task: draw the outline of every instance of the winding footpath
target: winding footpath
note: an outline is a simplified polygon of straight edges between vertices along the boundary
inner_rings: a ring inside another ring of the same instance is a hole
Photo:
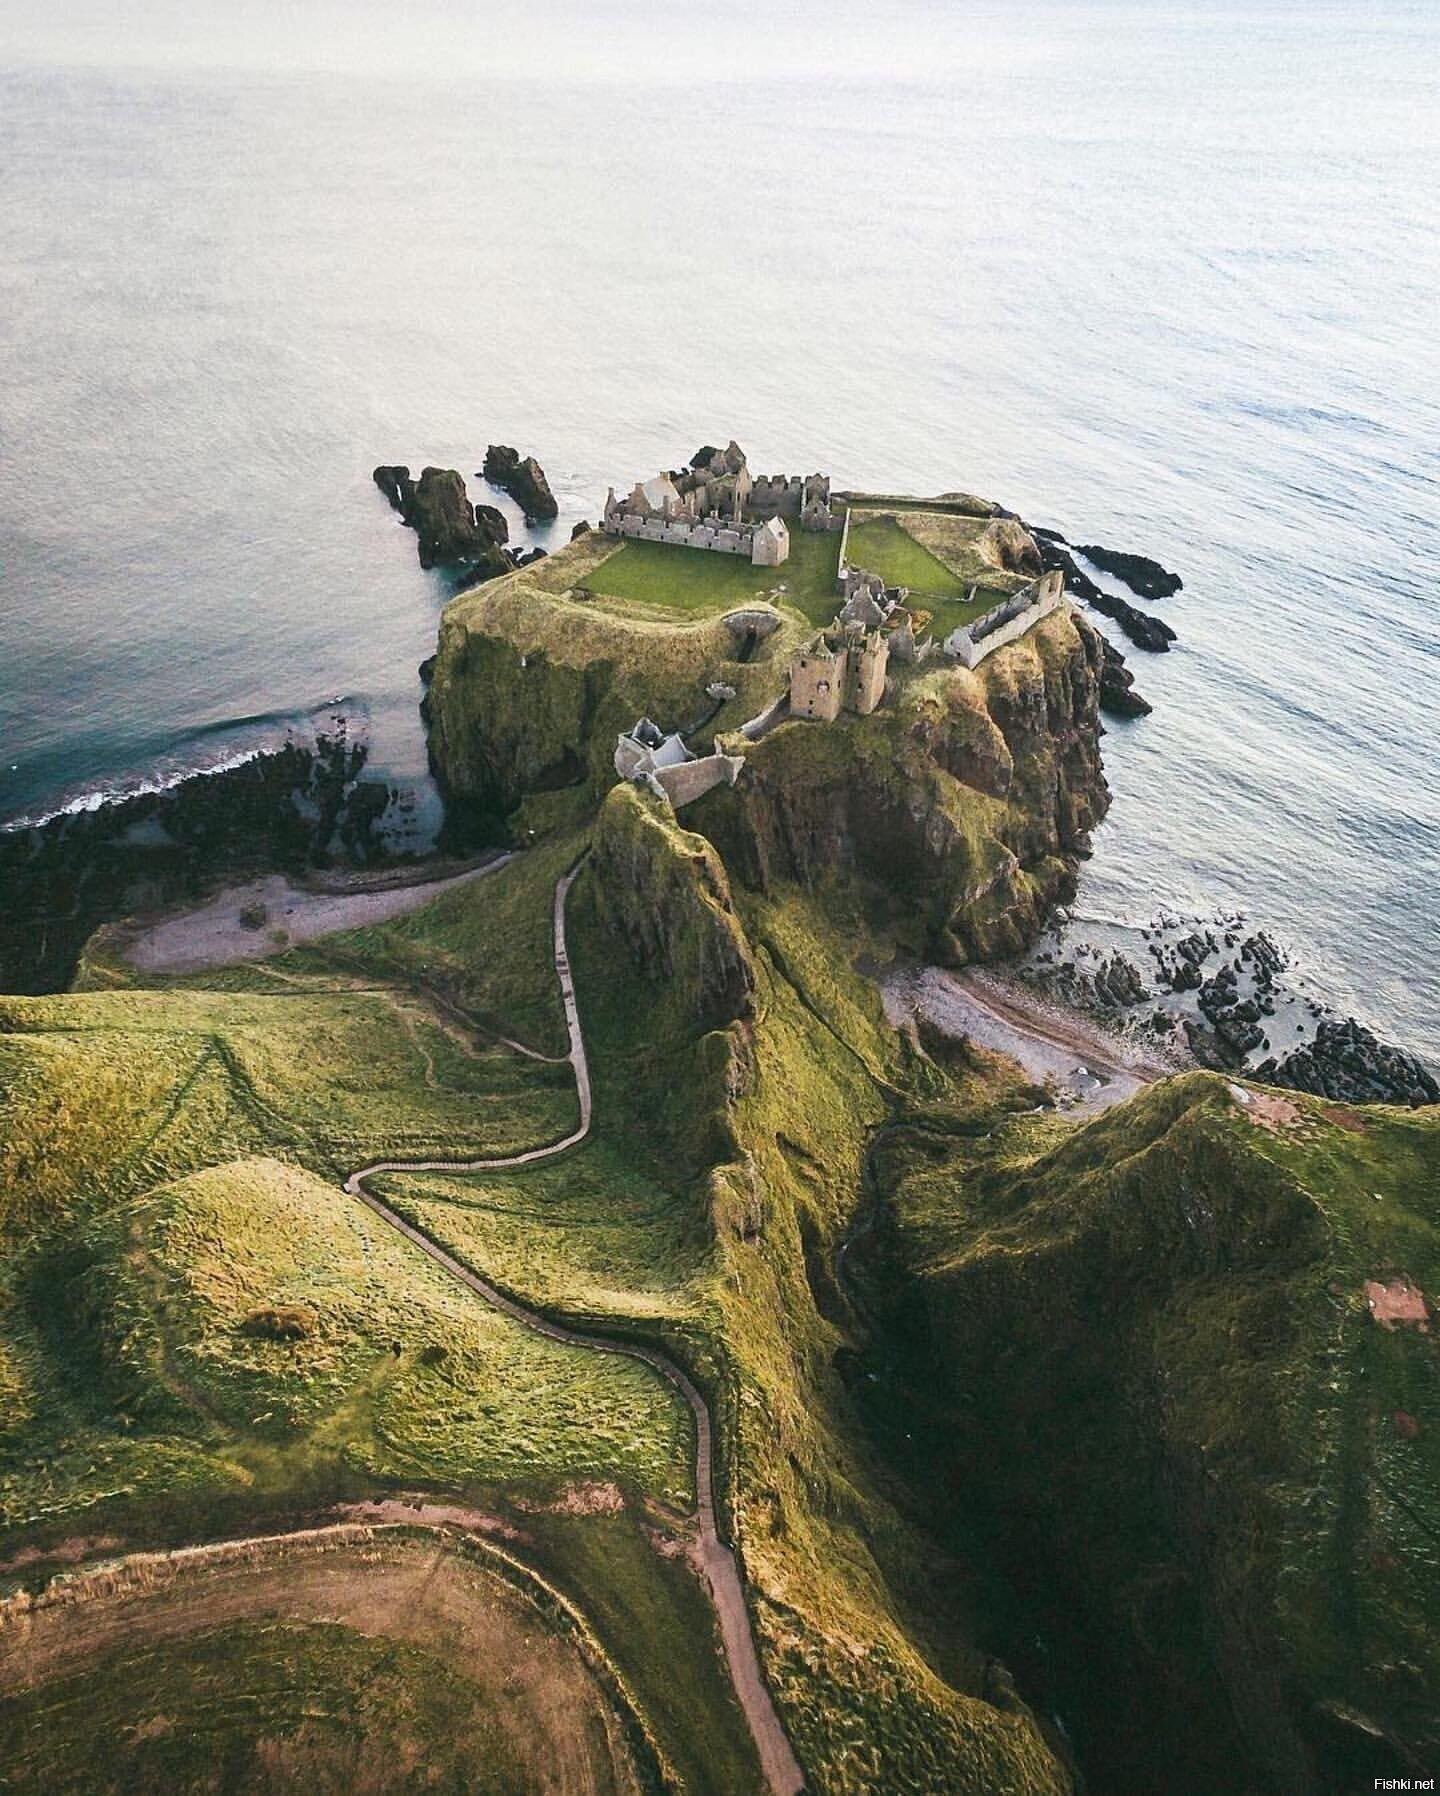
[[[716,1520],[712,1422],[706,1402],[685,1371],[658,1350],[632,1342],[567,1327],[522,1304],[466,1267],[430,1236],[410,1223],[364,1185],[376,1175],[426,1172],[460,1174],[525,1166],[547,1160],[583,1142],[591,1131],[593,1107],[590,1074],[566,943],[565,914],[567,897],[583,865],[583,858],[556,882],[553,908],[554,964],[559,979],[579,1105],[578,1127],[560,1141],[507,1157],[464,1161],[379,1161],[349,1174],[343,1188],[470,1290],[500,1312],[545,1337],[570,1346],[637,1360],[651,1367],[675,1389],[688,1405],[695,1423],[694,1477],[696,1496],[694,1560],[704,1575],[716,1611],[731,1682],[751,1732],[771,1796],[802,1796],[805,1780],[762,1675],[736,1556],[720,1537]]]

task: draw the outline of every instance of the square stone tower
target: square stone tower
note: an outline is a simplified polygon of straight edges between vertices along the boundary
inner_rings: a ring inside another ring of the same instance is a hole
[[[829,722],[838,717],[844,703],[848,681],[847,651],[844,645],[833,649],[822,634],[800,651],[790,665],[790,705],[793,716]]]
[[[889,645],[883,633],[878,629],[852,635],[847,649],[848,703],[860,715],[870,715],[883,700],[889,655]]]

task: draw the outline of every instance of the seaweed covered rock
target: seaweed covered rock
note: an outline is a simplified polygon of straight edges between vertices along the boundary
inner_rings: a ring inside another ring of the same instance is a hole
[[[551,492],[544,470],[533,456],[521,457],[512,446],[492,445],[487,448],[482,477],[509,494],[521,508],[529,522],[551,522],[558,516],[558,506]]]
[[[1058,532],[1034,527],[1030,533],[1037,541],[1043,566],[1048,570],[1058,568],[1065,572],[1067,590],[1072,597],[1083,600],[1097,611],[1117,622],[1136,646],[1151,652],[1166,652],[1177,638],[1175,630],[1163,620],[1132,605],[1126,600],[1103,589],[1084,572]]]
[[[1102,662],[1100,676],[1099,703],[1101,710],[1108,715],[1125,718],[1131,718],[1149,715],[1154,708],[1134,689],[1134,675],[1126,665],[1123,655],[1106,639],[1102,639]]]
[[[1131,552],[1108,550],[1098,544],[1077,545],[1080,553],[1102,570],[1120,579],[1141,597],[1154,601],[1171,596],[1182,589],[1182,579],[1151,558]]]

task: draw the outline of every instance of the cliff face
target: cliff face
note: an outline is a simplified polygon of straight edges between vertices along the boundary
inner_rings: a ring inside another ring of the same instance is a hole
[[[1035,1156],[915,1135],[892,1150],[889,1182],[905,1271],[889,1321],[929,1427],[916,1437],[937,1485],[983,1498],[1011,1569],[1023,1568],[1056,1626],[1076,1629],[1054,1662],[1069,1665],[1070,1689],[1058,1693],[1089,1769],[1107,1789],[1331,1796],[1431,1764],[1440,1745],[1435,1634],[1426,1618],[1436,1597],[1432,1339],[1415,1323],[1387,1327],[1369,1310],[1366,1291],[1433,1289],[1440,1118],[1251,1096],[1242,1104],[1222,1079],[1196,1075],[1159,1086]]]
[[[1080,619],[1062,613],[973,672],[947,666],[896,682],[891,700],[869,718],[846,718],[830,726],[796,724],[778,730],[751,749],[740,782],[695,806],[692,823],[720,842],[735,874],[763,891],[786,879],[812,887],[839,869],[869,881],[892,916],[918,924],[928,952],[951,962],[990,959],[1018,951],[1033,939],[1050,907],[1073,897],[1076,860],[1109,803],[1098,748],[1099,639]]]
[[[592,835],[597,911],[601,923],[623,942],[642,978],[663,988],[663,1001],[676,1006],[690,1025],[704,1031],[721,1028],[750,1015],[756,978],[750,951],[735,911],[725,868],[709,842],[678,827],[665,804],[631,784],[614,787],[601,807]]]
[[[689,624],[670,612],[657,617],[627,616],[563,596],[582,587],[589,569],[614,550],[613,541],[591,534],[545,560],[459,596],[444,613],[428,703],[430,756],[447,793],[505,817],[529,794],[574,785],[598,801],[615,781],[613,757],[617,735],[647,714],[665,729],[691,730],[715,709],[704,688],[718,679],[737,691],[710,723],[710,729],[734,728],[761,709],[781,686],[790,650],[805,633],[803,624],[788,619],[745,660],[737,659],[745,643],[716,616]]]

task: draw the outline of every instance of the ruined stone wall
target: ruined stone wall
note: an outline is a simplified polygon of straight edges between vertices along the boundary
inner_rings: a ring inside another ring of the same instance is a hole
[[[1016,640],[1053,612],[1064,602],[1063,577],[1059,570],[1054,570],[969,625],[955,630],[945,641],[944,652],[972,669],[996,649]]]

